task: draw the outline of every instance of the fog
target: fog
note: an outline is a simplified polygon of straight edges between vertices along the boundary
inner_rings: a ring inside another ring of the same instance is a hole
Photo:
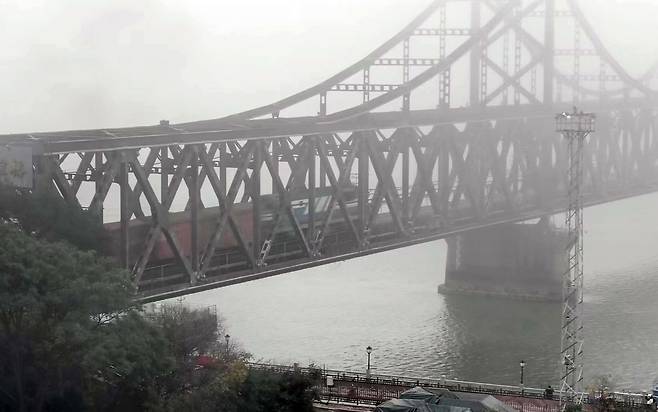
[[[246,0],[238,1],[216,0],[93,0],[0,0],[0,38],[3,42],[0,57],[0,133],[156,124],[161,118],[177,122],[219,117],[274,101],[321,81],[361,58],[398,31],[428,4],[430,0]],[[657,2],[636,0],[581,0],[581,4],[606,45],[633,75],[641,75],[658,57]]]
[[[320,82],[359,60],[396,33],[432,1],[423,0],[0,0],[0,133],[153,125],[162,119],[181,122],[220,117],[273,102]],[[436,242],[379,255],[190,296],[191,303],[220,304],[232,334],[259,356],[285,362],[308,360],[338,368],[362,368],[364,346],[374,345],[378,372],[460,376],[467,379],[516,383],[518,359],[522,357],[530,363],[529,382],[540,386],[557,380],[556,365],[559,334],[556,307],[529,303],[445,298],[435,292],[445,265],[445,246]],[[654,281],[657,266],[653,245],[658,234],[651,222],[658,204],[657,194],[587,210],[587,353],[590,370],[620,376],[619,385],[646,387],[651,383],[657,358],[655,328],[640,326],[654,324],[657,303],[650,288],[642,287]],[[607,47],[632,76],[639,77],[658,60],[658,0],[579,0],[582,8]],[[81,185],[81,202],[87,206],[96,192],[90,181]],[[188,202],[182,189],[171,211],[182,211]],[[119,220],[119,207],[105,208],[106,221]],[[207,190],[203,196],[207,207],[219,204],[213,191]],[[454,79],[455,93],[467,94],[466,84]],[[113,184],[107,199],[118,199],[119,187]],[[403,304],[405,311],[391,304],[393,296]],[[383,334],[381,324],[399,332]],[[401,345],[400,336],[412,336]],[[498,324],[507,327],[496,335]]]

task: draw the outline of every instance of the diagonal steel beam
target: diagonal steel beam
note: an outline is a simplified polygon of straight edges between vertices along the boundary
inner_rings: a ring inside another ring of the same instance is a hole
[[[348,226],[358,245],[362,245],[362,241],[359,232],[350,216],[349,210],[343,197],[342,186],[348,182],[352,167],[357,155],[358,142],[355,138],[352,142],[352,146],[347,158],[344,163],[337,180],[327,154],[326,143],[321,139],[314,141],[317,148],[321,163],[324,164],[325,169],[329,183],[332,189],[332,195],[329,202],[325,219],[320,232],[320,239],[314,246],[314,256],[319,252],[332,219],[335,204],[338,203],[344,219]]]
[[[485,62],[500,76],[501,76],[504,82],[500,89],[491,93],[484,102],[490,102],[499,95],[506,89],[511,86],[512,86],[526,97],[531,103],[540,104],[540,100],[525,88],[522,86],[520,81],[523,75],[519,76],[511,76],[488,57],[484,57]],[[531,65],[524,74],[533,67]],[[539,58],[537,58],[537,65],[539,62]]]
[[[81,207],[79,202],[73,189],[71,185],[66,178],[61,168],[61,164],[56,161],[52,156],[47,156],[46,158],[49,163],[48,167],[52,176],[53,181],[64,199],[68,204],[73,206],[77,208]]]
[[[511,76],[501,72],[501,74],[504,78],[504,83],[485,98],[485,104],[489,103],[509,87],[513,86],[527,97],[532,104],[541,104],[541,102],[532,94],[520,86],[520,79],[534,67],[538,65],[541,61],[541,57],[534,57],[531,61],[518,72]],[[487,59],[488,63],[492,61]]]
[[[370,159],[372,160],[373,168],[377,177],[378,181],[382,183],[388,208],[396,228],[399,233],[407,233],[402,220],[401,201],[399,197],[392,178],[391,173],[386,170],[386,162],[383,154],[381,150],[379,141],[373,132],[363,134],[368,150]]]
[[[138,184],[129,194],[131,198],[132,206],[132,213],[134,213],[137,218],[145,218],[140,199],[142,195],[142,187]],[[155,148],[151,148],[146,160],[144,164],[144,167],[147,178],[150,176],[153,166],[158,156],[159,149]]]
[[[279,195],[280,209],[277,214],[280,215],[282,210],[286,213],[291,224],[295,235],[301,244],[307,257],[311,255],[311,249],[297,218],[294,213],[288,191],[286,189],[283,183],[271,157],[265,148],[261,148],[263,158],[272,178],[273,183]],[[276,227],[276,223],[269,238],[268,239],[273,240]]]
[[[164,235],[167,242],[172,251],[184,269],[191,282],[194,275],[189,261],[182,251],[182,249],[175,235],[170,229],[168,220],[169,214],[169,206],[160,203],[149,181],[146,173],[139,161],[135,153],[132,151],[126,154],[127,161],[131,164],[134,175],[139,185],[141,185],[143,192],[152,211],[152,227],[147,238],[145,249],[138,259],[133,270],[138,285],[147,265],[156,242],[161,232]],[[180,169],[177,173],[181,173]]]
[[[420,197],[422,201],[423,193],[427,193],[429,196],[434,215],[436,216],[441,215],[440,202],[432,180],[432,175],[435,163],[433,160],[437,157],[436,153],[437,149],[437,145],[432,145],[427,151],[426,155],[423,155],[418,138],[418,132],[411,129],[409,132],[410,134],[408,139],[418,168],[417,180],[419,180],[418,186],[423,188]],[[430,165],[427,161],[431,161]],[[414,212],[414,217],[417,215]]]
[[[81,155],[81,161],[77,169],[76,175],[73,180],[72,185],[73,194],[77,195],[78,192],[81,185],[84,180],[83,176],[91,167],[91,163],[94,157],[94,152],[87,152]]]
[[[226,214],[229,226],[243,253],[249,259],[251,264],[253,265],[253,258],[245,237],[242,232],[239,224],[231,213],[226,213],[227,199],[223,192],[223,187],[214,169],[214,166],[208,154],[203,150],[199,150],[199,156],[202,163],[202,166],[205,171],[212,188],[218,200],[219,206],[220,214]],[[200,275],[201,277],[205,276],[205,272],[203,270],[203,259],[210,257],[212,256],[204,254],[201,264],[202,269]]]
[[[372,200],[368,222],[368,227],[372,228],[380,214],[381,206],[385,196],[384,182],[378,180]],[[402,142],[398,143],[392,142],[391,145],[393,146],[388,153],[388,155],[385,159],[385,173],[388,175],[392,175],[394,169],[400,154],[400,146]],[[394,140],[395,133],[390,139]],[[399,128],[396,132],[402,133]]]
[[[229,217],[231,215],[238,193],[248,169],[255,147],[254,142],[248,142],[240,152],[241,161],[236,171],[224,203],[222,207],[222,212],[216,223],[215,229],[210,237],[202,258],[201,273],[205,274],[209,270],[212,258],[218,246]],[[252,268],[256,268],[256,262],[250,250],[246,255],[250,263]]]

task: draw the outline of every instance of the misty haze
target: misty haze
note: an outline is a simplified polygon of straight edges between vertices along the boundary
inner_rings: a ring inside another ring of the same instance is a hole
[[[647,0],[250,0],[238,1],[112,0],[0,0],[0,277],[0,412],[13,411],[425,411],[465,412],[655,410],[658,399],[658,305],[653,286],[658,275],[658,104],[658,2]]]

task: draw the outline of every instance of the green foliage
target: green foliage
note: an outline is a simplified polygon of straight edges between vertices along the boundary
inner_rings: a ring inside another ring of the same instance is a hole
[[[611,375],[598,375],[591,378],[588,390],[591,402],[591,410],[600,412],[607,411],[616,410],[616,403],[613,397],[609,396],[612,391],[614,391],[614,382]]]
[[[615,384],[612,375],[597,375],[592,377],[588,388],[590,393],[595,396],[602,396],[607,394],[615,389]]]
[[[574,404],[567,404],[564,409],[565,412],[582,412],[582,405]]]
[[[39,238],[51,241],[67,241],[79,249],[102,251],[106,249],[108,237],[99,218],[91,212],[67,204],[54,188],[40,188],[33,191],[17,190],[0,185],[0,219],[17,223],[22,230]]]
[[[130,311],[122,316],[109,327],[103,328],[96,337],[95,344],[83,354],[81,366],[86,371],[90,372],[84,387],[87,403],[92,411],[137,411],[142,410],[161,395],[168,379],[175,371],[175,359],[168,350],[168,342],[159,329],[146,320],[137,311]]]
[[[185,391],[178,391],[172,394],[150,410],[163,412],[192,411],[203,412],[207,411],[228,412],[242,412],[239,408],[240,400],[244,395],[241,391],[242,386],[249,372],[244,363],[240,361],[224,362],[209,370],[198,371],[204,378],[199,384]]]
[[[147,315],[152,321],[161,328],[177,361],[182,364],[192,363],[194,355],[214,353],[219,353],[219,339],[223,329],[213,308],[198,309],[194,310],[181,304],[168,304],[161,306]]]
[[[242,396],[240,397],[238,410],[248,412],[274,411],[279,412],[313,412],[313,394],[311,390],[313,383],[309,376],[296,372],[281,374],[269,371],[251,369],[241,389]]]
[[[276,412],[312,412],[313,394],[311,390],[315,378],[297,372],[284,374],[247,368],[246,361],[248,355],[237,350],[235,345],[226,345],[223,340],[224,331],[213,309],[193,310],[183,305],[170,304],[162,306],[148,315],[149,319],[161,328],[176,361],[176,371],[168,381],[164,397],[156,404],[151,405],[151,411],[172,411],[191,410],[198,411],[255,412],[259,411]],[[205,367],[199,367],[196,363],[197,356],[209,354],[215,362]]]
[[[64,243],[51,243],[33,238],[10,224],[0,224],[0,336],[0,410],[80,410],[83,404],[94,403],[88,399],[88,393],[97,393],[100,387],[116,385],[111,377],[119,370],[123,377],[139,378],[129,383],[144,388],[144,382],[154,370],[160,371],[167,366],[164,340],[157,329],[133,313],[135,308],[130,309],[133,289],[129,274],[112,266],[111,262],[98,257],[94,252],[82,252]]]
[[[211,380],[189,392],[180,392],[163,404],[159,410],[170,412],[184,410],[234,412],[312,412],[314,395],[312,388],[315,381],[309,376],[298,372],[282,373],[265,370],[248,369],[242,361],[234,361],[226,364],[213,372]]]
[[[215,312],[210,310],[192,310],[182,305],[167,305],[146,314],[132,304],[134,289],[129,274],[93,252],[82,251],[65,242],[51,242],[33,236],[34,231],[0,222],[0,354],[0,411],[177,411],[181,410],[242,412],[261,411],[299,412],[312,411],[313,377],[296,373],[281,374],[246,368],[247,355],[224,343],[222,327]],[[211,362],[203,367],[198,366],[199,355],[210,355]]]

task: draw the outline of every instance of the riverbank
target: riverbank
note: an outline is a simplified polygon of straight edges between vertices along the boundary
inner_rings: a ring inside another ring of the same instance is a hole
[[[290,367],[278,365],[251,363],[250,368],[266,370],[279,373],[295,372],[320,377],[322,381],[313,388],[325,404],[319,403],[318,407],[327,406],[339,411],[343,408],[357,408],[356,411],[367,410],[388,400],[400,397],[403,392],[418,386],[426,388],[448,390],[456,394],[464,393],[490,395],[516,410],[539,412],[557,412],[561,410],[559,403],[560,391],[555,391],[550,399],[546,398],[546,389],[521,386],[503,385],[446,379],[435,379],[359,373],[315,368]],[[625,393],[607,393],[607,401],[628,410],[634,409],[641,410],[646,406],[643,394]],[[585,406],[598,405],[599,399],[585,393]]]

